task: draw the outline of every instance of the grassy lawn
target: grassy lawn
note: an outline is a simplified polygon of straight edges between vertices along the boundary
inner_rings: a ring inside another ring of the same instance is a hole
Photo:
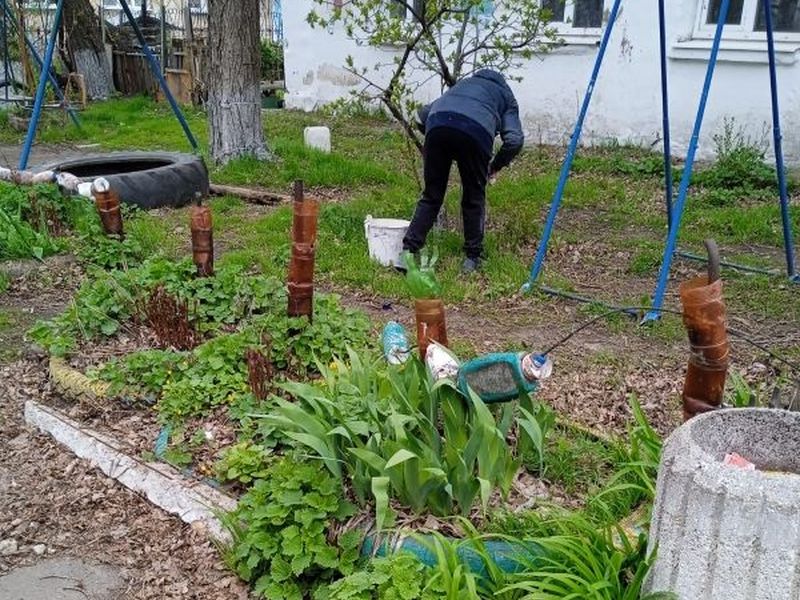
[[[276,161],[237,160],[222,168],[212,168],[213,182],[257,186],[286,191],[296,178],[333,200],[325,203],[322,211],[318,271],[328,283],[372,290],[374,294],[396,298],[405,296],[401,278],[390,272],[376,269],[368,259],[362,225],[366,215],[409,218],[418,196],[415,163],[399,130],[386,120],[368,116],[343,118],[286,111],[269,111],[264,114],[264,129]],[[638,304],[651,293],[661,260],[666,229],[663,207],[660,157],[636,148],[614,146],[583,151],[576,161],[575,172],[568,185],[543,276],[545,283],[575,290],[603,273],[604,289],[595,294],[608,300]],[[562,154],[559,149],[531,148],[489,189],[487,249],[489,259],[480,278],[460,279],[459,186],[453,185],[447,197],[447,230],[432,233],[431,243],[441,251],[440,272],[447,301],[486,301],[514,294],[524,282],[558,176]],[[717,206],[701,188],[690,196],[683,221],[681,246],[702,254],[702,240],[711,236],[722,246],[724,256],[752,265],[782,268],[780,215],[776,201],[743,197],[728,205]],[[187,150],[188,144],[167,106],[136,98],[93,105],[83,116],[83,132],[55,121],[43,127],[39,140],[46,143],[95,143],[108,150],[137,149]],[[283,269],[288,252],[289,207],[253,220],[245,205],[231,198],[213,200],[219,232],[232,239],[222,261],[259,266],[267,273],[278,274]],[[768,316],[800,319],[800,307],[792,299],[791,288],[778,279],[727,272],[734,307]],[[302,138],[304,126],[326,124],[332,129],[333,151],[330,156],[304,148]],[[205,152],[207,133],[203,112],[187,109],[187,117]],[[791,215],[796,229],[800,231],[800,210],[794,205]],[[158,232],[160,221],[153,223],[153,234],[165,242],[169,236]],[[13,139],[6,129],[2,137]]]

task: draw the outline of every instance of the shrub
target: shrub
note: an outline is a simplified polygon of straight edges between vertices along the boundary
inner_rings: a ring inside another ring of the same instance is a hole
[[[357,533],[345,533],[336,545],[329,543],[327,535],[333,524],[352,514],[354,507],[342,499],[339,483],[315,465],[300,462],[286,456],[268,468],[264,478],[257,480],[251,489],[242,497],[236,510],[223,518],[234,542],[222,551],[226,562],[243,579],[254,584],[255,594],[271,600],[301,600],[321,582],[330,581],[334,576],[351,573],[358,556],[361,538]]]

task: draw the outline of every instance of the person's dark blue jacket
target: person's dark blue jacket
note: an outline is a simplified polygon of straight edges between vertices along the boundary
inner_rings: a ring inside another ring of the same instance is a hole
[[[508,165],[522,149],[524,140],[517,102],[504,77],[496,71],[483,69],[457,83],[432,104],[422,107],[419,111],[420,127],[424,133],[438,127],[449,127],[459,129],[477,140],[487,155],[491,156],[495,137],[499,134],[502,140],[502,147],[491,162],[490,171],[496,172]]]

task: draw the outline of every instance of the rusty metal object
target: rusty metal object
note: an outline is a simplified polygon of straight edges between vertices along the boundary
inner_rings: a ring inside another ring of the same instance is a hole
[[[92,194],[95,200],[96,207],[99,214],[104,231],[108,235],[115,235],[124,237],[121,209],[119,197],[112,189],[108,181],[103,178],[97,178],[92,185]]]
[[[684,420],[688,420],[697,414],[717,409],[722,404],[729,361],[730,351],[726,326],[726,311],[722,293],[723,286],[719,274],[719,254],[715,243],[708,239],[706,246],[709,256],[708,275],[682,283],[679,290],[683,309],[683,319],[689,338],[691,351],[683,393],[683,410]]]
[[[420,355],[423,361],[425,360],[428,347],[431,341],[435,341],[445,346],[448,346],[444,305],[441,299],[421,299],[415,301],[415,313],[417,328],[417,336]]]
[[[293,223],[292,238],[294,243],[305,244],[313,246],[316,244],[319,203],[316,199],[307,198],[304,193],[303,181],[296,181],[294,184]]]
[[[211,207],[198,205],[191,208],[190,217],[190,221],[193,261],[197,269],[197,275],[200,277],[209,277],[214,275],[213,229]]]
[[[296,181],[294,187],[292,243],[292,251],[289,269],[288,288],[289,293],[288,304],[288,313],[289,317],[307,316],[310,321],[313,317],[313,288],[315,249],[319,203],[315,200],[305,198],[302,181]]]

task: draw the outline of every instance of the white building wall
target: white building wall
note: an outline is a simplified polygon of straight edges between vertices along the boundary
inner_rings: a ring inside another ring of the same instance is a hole
[[[662,127],[657,14],[655,1],[626,0],[614,30],[584,130],[584,141],[592,143],[614,140],[659,148]],[[345,96],[360,86],[357,79],[342,68],[349,53],[354,57],[357,65],[370,66],[391,56],[392,51],[355,46],[338,27],[331,32],[311,28],[305,20],[314,3],[310,0],[293,0],[284,4],[287,107],[310,110]],[[520,74],[522,82],[510,82],[520,104],[522,119],[529,143],[565,143],[571,134],[597,53],[597,45],[569,45],[529,62]],[[713,84],[698,155],[707,158],[713,154],[712,135],[720,131],[724,117],[733,117],[757,138],[771,120],[769,81],[764,43],[724,41]],[[670,93],[673,151],[682,155],[688,146],[710,50],[695,47],[704,43],[691,40],[700,0],[670,0],[667,4]],[[798,45],[781,44],[778,69],[785,149],[788,159],[800,162],[800,65],[797,54]],[[431,84],[421,94],[420,100],[433,100],[439,91],[438,84]]]

